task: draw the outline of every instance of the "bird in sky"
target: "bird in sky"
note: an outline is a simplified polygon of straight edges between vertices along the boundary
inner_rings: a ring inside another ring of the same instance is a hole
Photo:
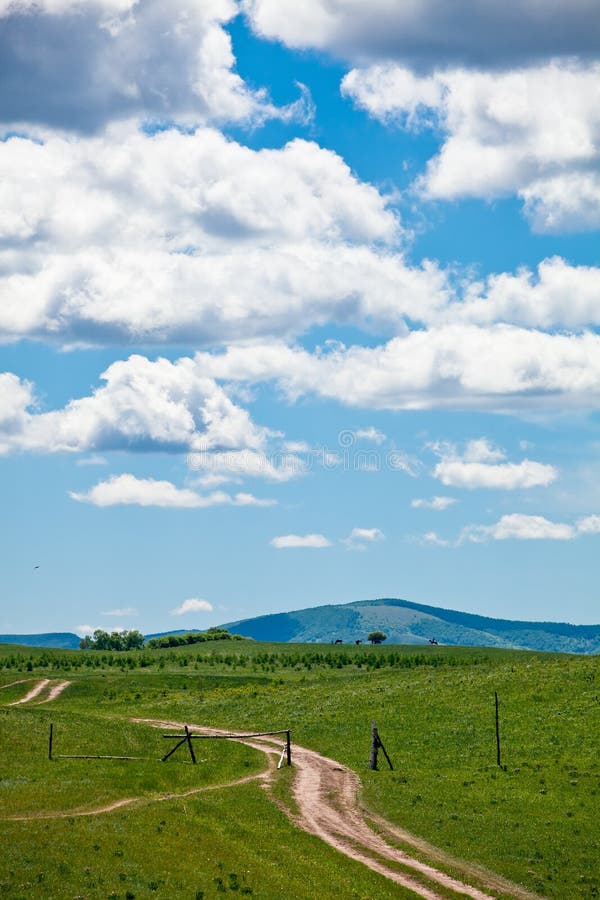
[[[38,569],[40,568],[40,565],[36,565],[33,567],[35,571],[35,569]]]

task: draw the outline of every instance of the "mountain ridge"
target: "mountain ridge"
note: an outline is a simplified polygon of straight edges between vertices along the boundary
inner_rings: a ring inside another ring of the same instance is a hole
[[[379,598],[342,604],[331,604],[250,618],[227,623],[223,627],[253,639],[300,643],[365,640],[369,631],[382,630],[388,635],[388,643],[426,644],[431,638],[445,644],[503,647],[509,649],[524,649],[591,654],[600,652],[600,625],[575,625],[564,622],[535,622],[524,620],[498,619],[477,614],[445,609],[396,598]]]
[[[347,643],[366,639],[370,631],[381,630],[387,634],[387,643],[404,644],[427,644],[431,638],[441,644],[481,646],[589,654],[600,653],[600,625],[576,625],[566,622],[514,620],[496,618],[423,604],[396,598],[378,598],[342,604],[329,604],[281,613],[273,613],[226,623],[220,627],[256,640],[287,643],[328,643],[337,639]],[[79,649],[79,635],[66,632],[50,632],[41,634],[15,635],[0,635],[0,643],[62,649]],[[146,638],[199,631],[191,628],[183,630],[145,634]]]

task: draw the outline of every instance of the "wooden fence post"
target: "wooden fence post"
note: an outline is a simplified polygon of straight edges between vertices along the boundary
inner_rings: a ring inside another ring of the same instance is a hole
[[[53,740],[53,725],[54,724],[50,723],[49,737],[48,756],[49,760],[52,760]]]
[[[393,766],[389,756],[379,736],[378,730],[374,721],[372,723],[372,744],[369,764],[369,768],[373,770],[377,770],[377,765],[378,749],[381,748],[388,764],[391,771],[393,771]]]
[[[291,753],[291,731],[288,729],[286,732],[286,746],[287,766],[291,766],[292,762]]]
[[[187,725],[185,725],[186,739],[188,744],[192,762],[195,766],[196,762],[196,759],[192,744],[191,735],[190,731]]]
[[[369,768],[372,770],[377,770],[377,765],[379,741],[378,733],[376,723],[372,720],[372,742],[369,763]]]
[[[499,704],[498,695],[495,691],[495,725],[496,735],[497,757],[497,765],[501,768],[501,748],[500,741],[499,718]]]

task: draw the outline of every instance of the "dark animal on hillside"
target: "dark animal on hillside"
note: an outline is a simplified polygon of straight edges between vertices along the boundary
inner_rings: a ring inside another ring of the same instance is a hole
[[[356,641],[355,639],[355,644],[358,645],[362,644],[362,640],[361,639],[357,639]]]
[[[337,644],[341,644],[343,643],[342,639],[336,639],[334,643]]]
[[[429,640],[428,638],[428,642],[433,645],[438,645],[438,641],[434,638],[430,638]]]

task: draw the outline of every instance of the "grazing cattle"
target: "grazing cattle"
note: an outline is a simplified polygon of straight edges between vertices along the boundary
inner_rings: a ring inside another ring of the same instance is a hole
[[[428,638],[428,642],[433,645],[438,645],[438,641],[434,638],[430,638],[429,640]]]
[[[357,639],[356,641],[355,639],[355,644],[358,645],[362,644],[362,640],[361,639]]]
[[[343,643],[342,639],[336,639],[334,643],[337,644],[341,644]]]

